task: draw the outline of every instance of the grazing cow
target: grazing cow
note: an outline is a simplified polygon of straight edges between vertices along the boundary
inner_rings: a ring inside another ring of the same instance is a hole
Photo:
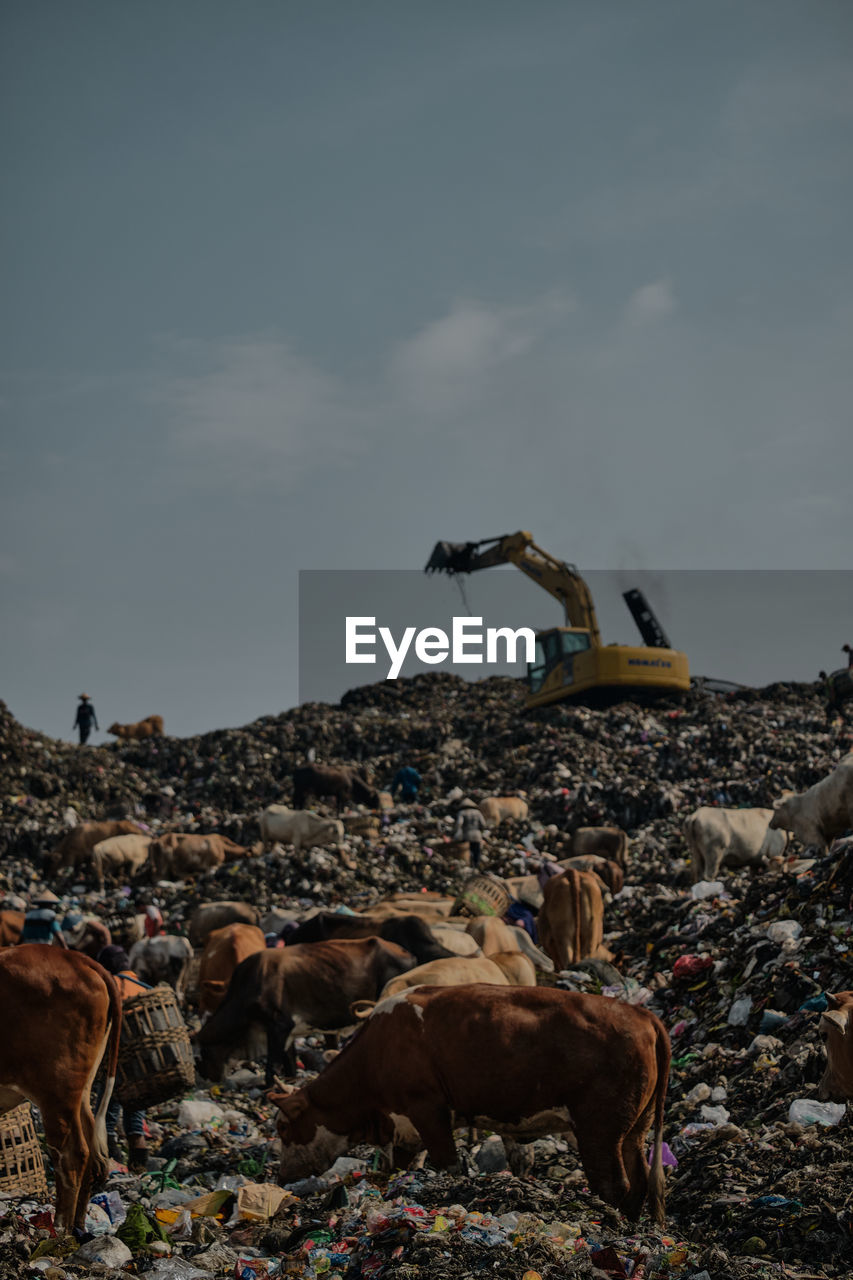
[[[109,838],[95,845],[92,852],[92,859],[96,877],[99,885],[103,887],[106,874],[115,879],[124,876],[131,877],[139,872],[148,859],[151,836],[137,834],[126,834]]]
[[[14,946],[18,943],[23,927],[25,915],[22,911],[2,910],[0,914],[0,947]]]
[[[436,940],[429,926],[416,916],[412,915],[382,919],[373,917],[320,911],[288,934],[287,945],[325,941],[340,938],[357,938],[375,936],[393,943],[412,954],[419,964],[451,957],[452,953]]]
[[[152,715],[136,723],[124,724],[115,723],[106,731],[122,740],[130,740],[135,741],[163,735],[163,718],[158,715]]]
[[[199,1010],[200,1014],[213,1013],[221,1005],[232,975],[238,964],[256,952],[266,949],[265,935],[257,926],[240,923],[232,923],[214,931],[208,935],[201,958],[198,982],[200,995]]]
[[[601,881],[603,888],[614,895],[619,893],[624,886],[624,872],[622,867],[619,863],[599,855],[591,855],[575,857],[560,861],[559,865],[565,870],[572,869],[592,873]]]
[[[503,796],[501,797],[488,797],[479,802],[478,808],[489,826],[496,827],[502,822],[508,820],[526,820],[529,809],[527,801],[517,796]]]
[[[353,1012],[358,1019],[365,1019],[380,1002],[417,986],[440,987],[467,985],[482,983],[493,985],[509,985],[507,977],[502,967],[485,957],[460,957],[456,956],[416,966],[408,972],[391,979],[385,986],[375,1001],[362,1000],[354,1003]],[[536,986],[535,975],[532,985]]]
[[[165,983],[172,986],[180,1004],[184,1001],[189,966],[193,958],[193,950],[188,938],[172,935],[162,935],[152,938],[145,938],[135,943],[129,953],[130,968],[145,982],[154,985]]]
[[[293,1040],[311,1029],[332,1030],[352,1024],[351,1004],[360,999],[375,999],[389,979],[414,967],[414,957],[398,946],[375,937],[365,939],[330,941],[262,951],[248,957],[235,969],[222,1004],[194,1037],[201,1048],[200,1070],[207,1079],[220,1080],[226,1059],[244,1042],[253,1025],[263,1027],[267,1038],[266,1083],[272,1086],[276,1064],[285,1063],[291,1074],[294,1066],[290,1049]]]
[[[83,1228],[92,1182],[105,1176],[108,1160],[105,1117],[115,1081],[121,1020],[121,1002],[114,978],[88,957],[43,944],[25,944],[0,953],[0,1001],[6,1033],[0,1051],[0,1114],[30,1100],[40,1111],[56,1179],[55,1227],[60,1233]],[[106,1085],[94,1118],[90,1104],[91,1086],[103,1058],[106,1062]]]
[[[381,1002],[347,1045],[318,1077],[299,1090],[270,1094],[280,1109],[277,1125],[282,1144],[279,1180],[284,1183],[326,1170],[336,1157],[358,1143],[393,1144],[399,1157],[410,1156],[424,1145],[432,1162],[441,1169],[457,1165],[453,1126],[464,1123],[525,1139],[574,1129],[581,1161],[592,1191],[636,1220],[647,1197],[657,1222],[664,1223],[663,1114],[670,1059],[669,1038],[660,1020],[651,1013],[614,1000],[553,989],[476,985],[450,988],[418,987]],[[654,1122],[655,1134],[651,1175],[644,1150],[646,1134]]]
[[[411,914],[415,914],[428,923],[444,920],[451,916],[456,899],[425,894],[407,896],[401,895],[388,900],[383,900],[370,907],[365,908],[359,914],[369,914],[375,918],[386,918]]]
[[[149,859],[153,879],[167,879],[198,875],[214,870],[225,862],[228,850],[243,849],[219,834],[200,835],[179,833],[170,833],[150,842]]]
[[[119,821],[86,822],[78,824],[64,835],[53,849],[45,857],[45,868],[52,873],[66,867],[75,869],[79,864],[90,861],[92,852],[96,844],[113,837],[128,834],[145,834],[137,824],[130,821]]]
[[[853,827],[853,754],[848,754],[839,763],[833,772],[803,793],[791,795],[777,804],[769,823],[771,829],[791,832],[804,846],[812,846],[825,851],[833,840]]]
[[[202,947],[211,932],[232,923],[244,923],[254,925],[258,923],[258,911],[248,903],[237,901],[222,901],[202,904],[194,911],[187,930],[187,936],[194,947]]]
[[[484,954],[477,941],[462,928],[448,924],[441,924],[433,922],[429,925],[430,931],[439,944],[455,955],[462,956],[472,956]]]
[[[845,1102],[853,1098],[853,1027],[850,1023],[850,1015],[853,1008],[853,991],[844,991],[836,994],[827,993],[828,1009],[821,1015],[819,1026],[827,1056],[827,1065],[818,1090],[818,1096],[821,1101]]]
[[[691,871],[693,883],[716,880],[722,866],[736,867],[765,865],[770,858],[783,856],[787,843],[788,836],[784,831],[768,829],[774,811],[767,809],[729,809],[703,806],[694,811],[685,822],[684,833],[691,860]]]
[[[572,835],[571,851],[573,856],[586,856],[592,854],[597,854],[618,863],[624,872],[627,868],[628,836],[622,829],[615,827],[580,827]]]
[[[521,951],[529,957],[537,967],[547,972],[552,972],[554,967],[552,959],[538,948],[524,929],[507,925],[496,917],[482,916],[469,920],[465,930],[477,942],[485,956],[491,957],[496,954],[514,951]]]
[[[309,811],[291,809],[283,805],[274,804],[267,807],[260,816],[259,821],[262,843],[265,849],[277,842],[284,845],[291,844],[296,852],[304,845],[313,846],[343,843],[344,837],[344,826],[340,820],[324,818]]]
[[[538,932],[542,946],[558,970],[563,970],[589,956],[609,960],[614,957],[603,945],[603,899],[599,881],[594,874],[572,870],[568,870],[546,882],[543,893],[544,902],[537,919]]]
[[[372,809],[380,809],[380,793],[353,767],[337,767],[322,765],[307,765],[296,769],[293,774],[294,806],[297,810],[304,808],[306,799],[310,796],[321,798],[334,797],[338,814],[346,803],[363,804]]]

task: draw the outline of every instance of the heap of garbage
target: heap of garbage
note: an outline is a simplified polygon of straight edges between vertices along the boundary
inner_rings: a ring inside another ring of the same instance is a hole
[[[497,678],[473,684],[439,673],[354,690],[337,706],[310,704],[239,729],[91,748],[66,745],[24,728],[0,705],[0,891],[26,896],[45,883],[44,855],[74,820],[129,817],[148,830],[219,831],[255,852],[191,883],[157,883],[147,876],[100,890],[77,869],[49,878],[64,907],[115,917],[155,902],[172,932],[181,931],[198,902],[242,898],[264,911],[363,906],[398,891],[457,892],[468,873],[450,836],[459,799],[525,792],[530,817],[490,831],[483,861],[498,876],[516,875],[568,852],[569,833],[580,825],[619,824],[631,838],[625,888],[606,906],[606,943],[621,956],[617,968],[583,965],[543,980],[644,1005],[661,1016],[672,1038],[673,1062],[666,1113],[667,1229],[631,1224],[590,1194],[574,1153],[559,1139],[540,1139],[532,1177],[519,1180],[510,1174],[500,1138],[457,1134],[466,1177],[422,1169],[392,1176],[379,1172],[371,1148],[359,1148],[322,1176],[283,1188],[276,1186],[275,1121],[257,1064],[240,1063],[222,1083],[149,1111],[149,1172],[137,1177],[119,1166],[89,1207],[88,1242],[53,1239],[49,1205],[0,1199],[0,1275],[44,1274],[51,1280],[134,1273],[161,1280],[280,1276],[467,1276],[485,1270],[508,1276],[708,1277],[843,1276],[853,1271],[853,1168],[847,1107],[815,1099],[824,1059],[817,1024],[827,993],[851,987],[853,841],[840,841],[826,855],[792,846],[777,864],[753,871],[722,870],[719,881],[692,885],[681,827],[696,806],[767,807],[786,789],[803,790],[829,773],[853,744],[845,726],[827,723],[817,685],[782,685],[721,695],[695,691],[682,702],[590,709],[561,706],[528,713],[519,682]],[[291,803],[291,772],[310,755],[327,764],[357,764],[378,788],[387,789],[401,764],[414,764],[423,778],[417,801],[351,817],[342,847],[259,850],[257,817],[268,803]],[[301,1045],[303,1080],[320,1063],[320,1041]]]

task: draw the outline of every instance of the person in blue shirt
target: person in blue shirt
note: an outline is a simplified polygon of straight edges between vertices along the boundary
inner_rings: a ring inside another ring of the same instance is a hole
[[[87,694],[80,695],[74,726],[79,729],[79,740],[81,746],[88,741],[93,722],[95,729],[99,730],[95,709]]]
[[[406,803],[412,803],[417,800],[418,792],[421,782],[421,776],[416,769],[409,765],[405,765],[398,770],[393,779],[391,790],[392,797],[395,797],[398,789],[401,793],[401,799]]]
[[[19,943],[43,943],[50,944],[56,941],[62,947],[68,949],[54,906],[59,903],[58,897],[49,890],[40,892],[33,902],[31,909],[26,913]]]

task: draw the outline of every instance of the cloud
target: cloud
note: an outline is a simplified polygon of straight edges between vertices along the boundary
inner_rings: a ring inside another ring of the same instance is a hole
[[[201,367],[191,373],[169,375],[156,381],[151,396],[167,409],[173,445],[185,459],[192,459],[202,472],[227,466],[231,475],[242,483],[251,482],[259,468],[269,467],[293,483],[317,462],[339,467],[348,464],[369,445],[368,423],[354,396],[341,381],[295,352],[286,341],[270,336],[251,336],[212,343],[176,344],[171,354],[186,363],[188,355]]]
[[[631,325],[643,325],[657,322],[672,314],[676,310],[677,304],[673,292],[671,282],[666,278],[644,285],[631,295],[624,307],[623,316],[626,322]]]
[[[549,293],[523,306],[498,306],[472,300],[458,300],[443,317],[429,323],[412,337],[399,343],[391,354],[389,365],[390,380],[399,394],[423,407],[448,409],[459,406],[481,390],[496,371],[526,356],[574,308],[571,299],[563,293]]]

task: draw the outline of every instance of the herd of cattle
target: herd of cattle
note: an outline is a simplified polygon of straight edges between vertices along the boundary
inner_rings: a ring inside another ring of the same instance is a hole
[[[646,1202],[657,1221],[664,1221],[662,1134],[670,1054],[668,1034],[655,1014],[618,1001],[554,988],[552,975],[576,964],[614,959],[604,945],[604,908],[630,871],[628,837],[617,828],[580,828],[572,837],[571,858],[503,882],[513,898],[537,914],[538,947],[526,930],[492,916],[459,915],[457,899],[425,893],[393,896],[359,912],[273,910],[263,918],[246,902],[212,902],[196,909],[185,936],[138,937],[130,952],[131,967],[146,981],[171,983],[182,1001],[194,1000],[202,1022],[194,1034],[202,1076],[217,1081],[232,1057],[265,1057],[267,1083],[278,1110],[282,1181],[321,1172],[355,1143],[374,1142],[396,1166],[424,1150],[439,1168],[457,1163],[453,1127],[463,1123],[502,1134],[511,1168],[522,1173],[532,1164],[530,1142],[546,1133],[572,1136],[592,1191],[635,1219]],[[121,1013],[115,982],[92,958],[110,937],[102,920],[84,919],[70,952],[38,944],[0,950],[0,1008],[19,1033],[0,1048],[0,1112],[30,1098],[41,1110],[57,1183],[57,1227],[82,1226],[90,1186],[106,1165],[105,1112],[114,1076]],[[723,866],[756,866],[784,854],[789,837],[821,850],[853,826],[853,757],[846,757],[829,777],[801,795],[788,795],[775,810],[699,809],[686,820],[685,835],[694,881],[716,877]],[[129,822],[79,824],[45,858],[49,870],[89,868],[100,883],[118,867],[123,875],[148,867],[154,879],[195,877],[249,851],[219,836],[171,833],[152,839]],[[821,1097],[853,1097],[853,992],[830,996],[821,1024],[828,1056]],[[341,843],[342,821],[274,804],[259,817],[261,844]],[[342,805],[381,801],[357,771],[309,766],[300,777],[299,802],[318,792]],[[328,1047],[320,1074],[299,1089],[277,1078],[295,1074],[294,1040],[308,1033],[349,1035],[341,1050]],[[491,825],[527,812],[519,797],[491,797],[480,806]],[[22,920],[0,911],[0,941],[16,942]],[[108,1085],[93,1116],[90,1088],[103,1058]],[[651,1128],[655,1128],[651,1167],[644,1149]],[[332,771],[342,780],[329,791]]]

